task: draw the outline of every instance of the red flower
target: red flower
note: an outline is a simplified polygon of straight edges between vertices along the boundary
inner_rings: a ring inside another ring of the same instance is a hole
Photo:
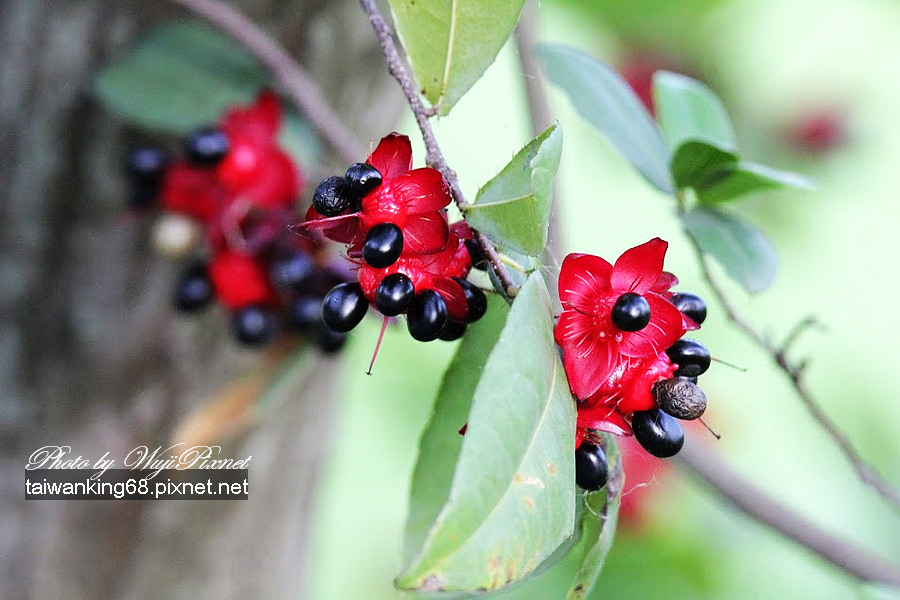
[[[563,310],[554,331],[556,341],[564,350],[564,364],[572,393],[579,399],[589,399],[605,386],[611,388],[618,384],[624,373],[657,356],[679,339],[688,329],[696,329],[697,325],[682,315],[668,299],[671,295],[669,288],[678,282],[675,276],[662,270],[668,242],[655,238],[622,254],[613,266],[600,257],[583,254],[570,254],[563,261],[559,279],[559,295]],[[618,298],[625,292],[641,294],[650,306],[650,323],[636,332],[623,331],[612,322],[612,309]]]
[[[412,170],[412,149],[408,136],[393,133],[383,138],[367,160],[382,176],[381,185],[361,199],[361,210],[328,218],[323,216],[311,206],[301,227],[320,229],[323,235],[334,241],[359,246],[370,228],[380,223],[390,222],[401,228],[404,238],[403,253],[426,253],[437,252],[447,247],[449,233],[446,218],[442,211],[451,201],[449,186],[439,171],[427,167]]]
[[[254,257],[226,249],[216,255],[209,265],[209,273],[216,295],[227,308],[234,310],[253,304],[271,304],[277,301],[277,297],[269,279],[266,268]]]
[[[435,290],[445,301],[451,319],[462,322],[466,320],[468,309],[465,293],[460,285],[453,278],[466,278],[471,268],[471,257],[462,239],[458,238],[455,234],[451,234],[449,241],[443,250],[429,254],[413,254],[403,255],[393,264],[385,268],[377,269],[362,263],[358,272],[358,281],[367,299],[374,305],[377,288],[385,276],[399,272],[410,278],[417,293],[429,289]]]

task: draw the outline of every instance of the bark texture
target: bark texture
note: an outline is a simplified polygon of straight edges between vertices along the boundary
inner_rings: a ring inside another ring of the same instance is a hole
[[[70,445],[74,454],[95,460],[107,452],[119,459],[133,447],[164,445],[181,418],[234,377],[253,370],[260,353],[237,349],[230,339],[228,314],[216,308],[197,318],[174,317],[169,302],[178,266],[150,252],[149,222],[125,217],[126,183],[120,169],[127,146],[140,135],[97,103],[89,93],[95,72],[156,23],[183,14],[163,2],[92,0],[6,0],[0,3],[0,232],[0,566],[0,598],[261,598],[302,597],[304,545],[316,470],[329,446],[329,380],[337,375],[335,363],[317,358],[305,392],[260,411],[257,426],[225,446],[223,456],[253,456],[249,502],[25,501],[23,468],[30,453],[43,445]],[[403,103],[381,62],[376,41],[353,1],[241,0],[235,4],[282,41],[306,65],[361,139],[378,139],[390,126]]]

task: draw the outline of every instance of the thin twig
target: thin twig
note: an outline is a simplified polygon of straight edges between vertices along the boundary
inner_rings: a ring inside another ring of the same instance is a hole
[[[528,0],[525,5],[516,29],[516,42],[529,111],[532,133],[536,137],[553,123],[552,113],[547,93],[546,84],[538,64],[534,57],[533,51],[538,35],[537,0]],[[560,250],[564,246],[559,225],[561,201],[560,202],[558,179],[554,178],[552,191],[553,207],[550,216],[548,231],[548,240],[543,253],[542,263],[551,270],[548,274],[548,280],[553,281],[557,279],[556,266],[560,263]],[[549,286],[554,301],[558,300],[556,286]]]
[[[900,494],[860,456],[849,439],[824,411],[803,382],[803,373],[808,362],[804,361],[793,365],[787,357],[786,352],[789,346],[803,330],[816,322],[807,318],[790,333],[780,348],[755,329],[737,313],[713,275],[706,258],[697,240],[689,231],[685,232],[694,250],[704,279],[721,306],[728,320],[740,330],[759,347],[771,356],[773,361],[789,380],[796,394],[812,417],[832,440],[848,461],[859,479],[865,484],[869,486],[896,510],[900,510]]]
[[[340,116],[336,114],[321,93],[318,87],[306,72],[282,47],[255,24],[233,8],[217,0],[170,0],[192,11],[237,40],[273,73],[285,93],[291,100],[301,114],[305,115],[318,132],[347,164],[357,162],[367,147],[348,130]]]
[[[682,449],[677,458],[680,464],[705,481],[734,506],[755,520],[766,525],[862,581],[900,587],[900,565],[891,564],[881,557],[844,539],[829,533],[802,515],[776,501],[729,469],[709,449],[697,449],[689,444]]]
[[[441,172],[449,184],[457,206],[464,211],[469,205],[463,194],[456,174],[448,165],[435,137],[429,118],[434,114],[433,110],[424,107],[411,74],[400,54],[394,40],[390,29],[373,0],[360,0],[360,5],[367,16],[380,42],[390,73],[398,82],[408,102],[421,132],[426,149],[426,163]],[[503,287],[506,295],[510,297],[515,295],[517,287],[510,277],[508,271],[500,260],[493,244],[486,236],[479,234],[475,238]]]

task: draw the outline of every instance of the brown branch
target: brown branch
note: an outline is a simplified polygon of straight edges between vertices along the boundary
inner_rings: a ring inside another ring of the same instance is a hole
[[[806,360],[793,365],[786,356],[787,349],[805,329],[816,323],[809,317],[797,325],[780,347],[764,336],[739,315],[714,277],[697,239],[689,231],[684,230],[695,252],[704,279],[721,306],[728,320],[740,330],[760,348],[770,355],[773,361],[790,382],[795,393],[812,417],[832,440],[850,464],[859,479],[874,490],[881,498],[896,510],[900,510],[900,493],[860,456],[849,439],[825,412],[804,384],[803,373],[807,365]]]
[[[422,102],[411,74],[400,54],[394,40],[390,29],[373,0],[360,0],[360,5],[367,16],[378,38],[390,72],[400,85],[419,127],[426,149],[426,163],[441,172],[449,184],[457,206],[463,211],[469,206],[460,187],[457,175],[448,165],[434,134],[429,118],[434,115],[434,110],[425,108]],[[486,236],[477,234],[476,239],[491,267],[504,288],[503,292],[508,298],[516,295],[517,287],[510,277],[505,265],[500,261],[496,249]]]
[[[340,116],[333,111],[315,83],[306,72],[282,47],[255,24],[234,9],[218,0],[170,0],[188,9],[237,40],[273,73],[283,90],[301,114],[305,115],[318,132],[347,164],[357,162],[367,147],[348,130]]]
[[[729,469],[708,449],[695,448],[688,443],[679,453],[677,460],[681,465],[712,487],[738,509],[753,519],[766,525],[862,581],[900,587],[900,565],[891,564],[880,556],[826,531],[805,517],[776,501]]]
[[[531,123],[532,135],[536,137],[553,123],[552,113],[545,81],[539,65],[534,58],[533,50],[538,36],[537,0],[529,0],[524,7],[516,29],[516,41]],[[542,263],[551,270],[546,279],[552,281],[557,278],[555,265],[559,264],[559,254],[564,245],[559,225],[560,219],[560,201],[558,180],[554,178],[552,191],[553,197],[553,209],[550,215],[547,243],[542,255]],[[554,300],[558,300],[556,286],[550,285],[549,289]]]

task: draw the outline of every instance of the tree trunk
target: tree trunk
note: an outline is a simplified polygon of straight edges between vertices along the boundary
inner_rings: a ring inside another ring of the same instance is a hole
[[[183,14],[164,3],[102,0],[6,0],[0,4],[0,184],[0,390],[0,459],[3,463],[0,512],[0,595],[4,598],[254,598],[303,596],[304,548],[317,467],[328,449],[330,380],[337,374],[335,362],[315,356],[304,395],[274,403],[263,411],[255,427],[227,444],[221,456],[239,458],[251,455],[249,501],[29,501],[24,498],[24,467],[30,454],[44,445],[71,445],[72,454],[95,460],[107,453],[119,459],[136,446],[163,447],[185,415],[235,377],[255,370],[261,352],[237,349],[230,338],[228,314],[218,308],[196,318],[175,317],[169,307],[176,266],[150,252],[149,222],[125,217],[127,186],[120,169],[127,144],[139,135],[97,103],[89,93],[96,71],[125,50],[139,35],[160,21]],[[383,67],[375,39],[354,2],[242,0],[237,4],[300,58],[362,139],[378,139],[389,127],[403,102]]]

